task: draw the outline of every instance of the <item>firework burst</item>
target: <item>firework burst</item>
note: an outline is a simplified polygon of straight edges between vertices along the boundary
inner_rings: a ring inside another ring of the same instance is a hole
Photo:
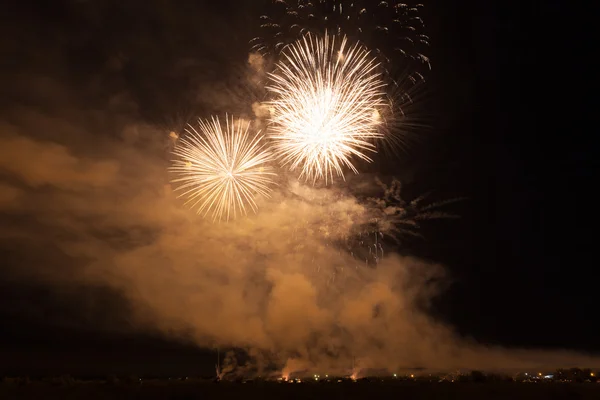
[[[249,134],[249,123],[239,119],[236,124],[233,117],[226,117],[226,124],[223,128],[219,119],[214,117],[210,120],[199,120],[199,131],[190,125],[186,136],[182,137],[172,153],[179,157],[174,161],[170,169],[175,175],[171,182],[179,184],[175,189],[191,208],[195,208],[198,214],[205,216],[211,213],[213,220],[228,220],[247,213],[247,206],[256,212],[258,207],[255,199],[256,195],[269,196],[270,187],[273,183],[274,174],[268,164],[272,159],[271,153],[262,145],[262,136],[259,134],[253,137]]]
[[[319,179],[332,180],[334,172],[343,179],[343,166],[358,173],[351,160],[355,157],[371,162],[366,153],[375,151],[374,140],[382,137],[378,129],[379,122],[378,110],[385,105],[384,85],[377,70],[378,64],[365,48],[358,44],[350,45],[345,37],[330,36],[326,34],[321,38],[308,33],[300,40],[292,44],[285,49],[274,73],[270,74],[270,84],[267,88],[275,98],[270,102],[271,114],[270,137],[273,141],[275,150],[283,165],[289,166],[290,170],[301,169],[300,177],[314,183]]]

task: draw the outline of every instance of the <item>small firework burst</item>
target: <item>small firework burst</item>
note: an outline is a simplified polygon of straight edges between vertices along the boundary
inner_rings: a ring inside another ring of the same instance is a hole
[[[263,139],[261,135],[251,136],[249,132],[249,123],[240,119],[236,122],[226,116],[225,127],[215,116],[210,120],[199,120],[199,131],[190,125],[186,131],[187,135],[180,138],[173,152],[177,157],[170,169],[174,174],[173,183],[178,184],[175,190],[181,192],[179,196],[186,199],[185,203],[202,215],[212,214],[213,221],[223,219],[228,220],[247,213],[248,207],[256,213],[257,209],[256,196],[269,196],[275,173],[268,164],[272,159],[271,154],[262,143]]]

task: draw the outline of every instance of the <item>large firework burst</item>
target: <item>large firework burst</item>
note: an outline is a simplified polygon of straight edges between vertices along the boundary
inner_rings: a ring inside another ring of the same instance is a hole
[[[180,192],[179,197],[185,197],[187,205],[196,209],[198,214],[206,215],[212,212],[213,220],[229,219],[247,213],[247,205],[256,213],[257,205],[255,198],[257,195],[268,196],[274,175],[268,164],[272,158],[271,154],[262,144],[262,136],[259,134],[253,137],[249,134],[249,123],[241,119],[235,122],[233,117],[227,117],[224,129],[218,118],[214,117],[210,120],[199,120],[199,132],[191,125],[186,129],[187,135],[180,139],[173,152],[177,157],[170,169],[175,175],[171,182],[180,184],[174,189]]]
[[[358,44],[350,45],[345,37],[325,35],[321,38],[308,33],[300,40],[292,44],[285,49],[274,73],[270,74],[270,84],[267,89],[275,96],[270,102],[271,114],[270,136],[283,165],[289,165],[291,170],[301,169],[300,177],[313,182],[321,178],[327,181],[333,179],[333,173],[343,177],[343,166],[358,172],[351,159],[357,157],[366,161],[372,161],[365,153],[375,151],[373,140],[382,137],[377,128],[379,123],[378,110],[385,106],[384,85],[377,70],[378,64],[365,48]]]

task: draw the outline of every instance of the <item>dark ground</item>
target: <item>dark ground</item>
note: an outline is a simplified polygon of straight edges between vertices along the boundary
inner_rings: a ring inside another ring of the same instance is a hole
[[[238,384],[192,383],[173,383],[130,385],[116,385],[92,383],[83,383],[70,386],[54,386],[44,383],[33,383],[23,386],[8,384],[0,385],[0,399],[128,399],[132,398],[155,399],[173,398],[178,399],[254,398],[267,399],[307,399],[312,398],[335,399],[456,399],[464,400],[523,399],[541,400],[566,399],[600,399],[600,384],[589,383],[577,384],[556,383],[552,384],[520,383],[384,383],[301,384],[255,383]]]

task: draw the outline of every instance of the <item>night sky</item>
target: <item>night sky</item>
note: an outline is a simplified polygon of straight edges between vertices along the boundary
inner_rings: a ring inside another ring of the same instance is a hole
[[[462,197],[468,199],[449,208],[462,218],[424,223],[424,240],[410,239],[404,251],[446,266],[448,288],[435,298],[431,314],[453,326],[463,336],[483,343],[514,347],[598,352],[596,256],[592,253],[596,221],[593,182],[598,162],[592,158],[593,126],[584,122],[591,117],[590,106],[581,106],[584,81],[573,43],[555,26],[568,12],[557,2],[516,6],[521,2],[428,1],[423,13],[431,43],[432,70],[428,77],[426,98],[421,105],[431,117],[431,129],[398,164],[387,161],[381,174],[407,179],[411,194],[432,190],[436,199]],[[74,269],[87,263],[64,252],[57,243],[71,233],[49,224],[38,215],[9,207],[16,187],[27,205],[62,201],[50,189],[34,181],[36,172],[52,180],[49,154],[36,154],[35,148],[16,156],[6,144],[15,130],[28,137],[85,149],[89,158],[133,124],[164,127],[192,115],[206,115],[226,109],[240,113],[248,105],[242,71],[263,1],[199,1],[193,2],[64,0],[45,5],[10,1],[0,20],[0,80],[3,94],[0,98],[0,157],[12,162],[0,162],[0,371],[35,373],[193,373],[211,375],[215,357],[183,335],[171,335],[133,320],[128,299],[117,288],[80,281]],[[69,184],[53,179],[54,185],[69,192],[79,173],[94,173],[96,166],[76,163],[64,166],[75,174]],[[29,179],[20,177],[9,164],[31,167]],[[162,140],[158,133],[140,146],[152,147]],[[46,236],[44,242],[27,236],[32,229]],[[139,241],[149,240],[153,233],[140,230]],[[98,231],[113,241],[119,232]],[[86,126],[86,136],[79,136],[75,126]],[[79,221],[93,230],[95,219]],[[161,165],[161,153],[156,155],[158,169]]]

